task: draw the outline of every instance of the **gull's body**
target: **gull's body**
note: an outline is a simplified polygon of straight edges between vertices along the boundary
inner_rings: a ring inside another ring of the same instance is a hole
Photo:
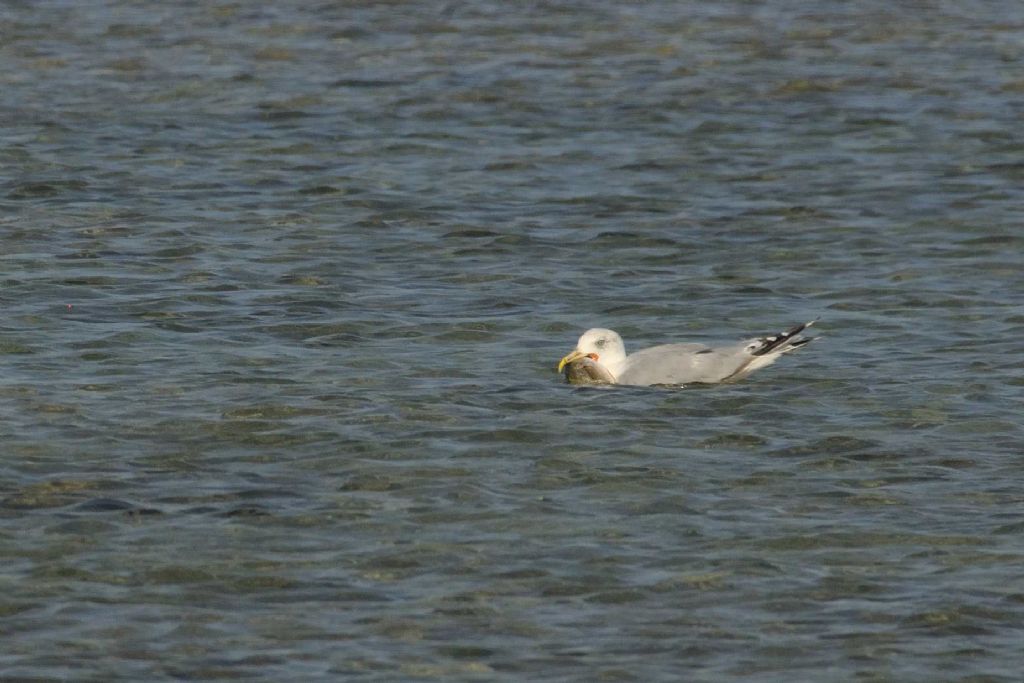
[[[671,344],[652,347],[627,355],[621,336],[611,330],[600,328],[590,329],[581,336],[575,349],[560,362],[559,371],[567,364],[586,357],[598,364],[614,378],[614,383],[632,385],[715,383],[737,380],[773,363],[783,354],[794,350],[814,339],[800,336],[800,332],[812,325],[812,321],[775,335],[745,341],[737,344],[714,348],[698,343]]]

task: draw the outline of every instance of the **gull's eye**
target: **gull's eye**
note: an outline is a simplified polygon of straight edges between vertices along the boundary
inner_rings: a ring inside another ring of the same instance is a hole
[[[607,340],[602,338],[603,339],[600,339],[595,342],[595,346],[600,349],[602,349],[606,346]]]

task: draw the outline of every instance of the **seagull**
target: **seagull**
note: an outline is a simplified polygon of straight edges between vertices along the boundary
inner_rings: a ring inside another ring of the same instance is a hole
[[[587,358],[599,366],[601,374],[617,384],[646,386],[659,384],[678,385],[693,383],[718,383],[738,380],[761,368],[772,365],[781,355],[796,350],[817,337],[804,337],[799,334],[817,321],[810,321],[774,335],[752,339],[732,345],[712,348],[698,343],[667,344],[649,348],[627,355],[621,335],[609,329],[599,328],[589,329],[581,335],[575,349],[561,360],[558,366],[559,374],[567,364]]]

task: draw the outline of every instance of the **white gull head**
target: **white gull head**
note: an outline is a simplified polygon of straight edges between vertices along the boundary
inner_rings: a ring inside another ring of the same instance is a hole
[[[587,331],[580,337],[574,350],[562,359],[559,365],[559,373],[565,365],[583,357],[587,357],[599,363],[614,375],[626,359],[626,354],[624,344],[620,335],[612,330],[601,328],[594,328]]]

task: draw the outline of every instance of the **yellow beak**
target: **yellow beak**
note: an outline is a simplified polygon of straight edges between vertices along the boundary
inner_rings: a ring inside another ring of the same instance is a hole
[[[566,365],[586,356],[587,355],[576,349],[569,354],[562,358],[558,365],[557,372],[561,373],[563,369]]]

